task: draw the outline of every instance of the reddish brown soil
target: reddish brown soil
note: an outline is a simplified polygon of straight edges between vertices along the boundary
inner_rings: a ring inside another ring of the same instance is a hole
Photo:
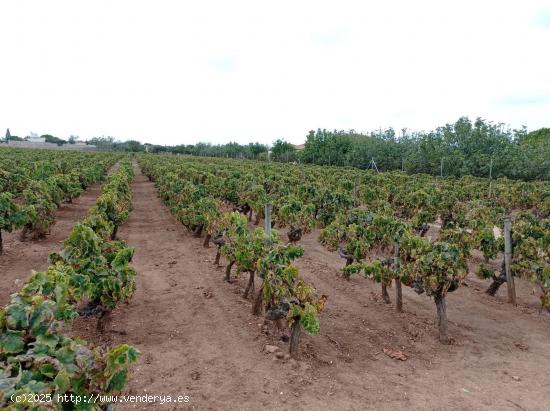
[[[59,251],[61,244],[70,233],[74,225],[85,216],[89,208],[93,206],[101,189],[101,184],[97,183],[92,185],[71,203],[63,203],[56,212],[55,223],[51,226],[50,233],[43,238],[36,240],[30,239],[20,242],[20,229],[11,233],[1,232],[4,239],[4,253],[0,257],[0,306],[4,306],[9,300],[10,294],[17,292],[32,270],[39,271],[48,268],[48,255],[53,252]]]
[[[137,249],[133,264],[138,271],[137,291],[130,303],[115,310],[109,330],[101,336],[95,334],[95,319],[78,319],[74,325],[75,334],[102,345],[126,342],[136,346],[144,353],[133,371],[126,394],[190,395],[189,405],[118,405],[118,409],[191,409],[385,410],[547,410],[550,406],[550,326],[550,314],[538,312],[536,298],[530,294],[530,286],[520,282],[517,286],[520,306],[513,307],[505,303],[506,285],[495,299],[482,293],[489,283],[474,279],[448,297],[448,314],[454,345],[439,345],[435,324],[435,307],[431,299],[404,288],[405,313],[395,314],[393,306],[381,302],[379,286],[358,276],[346,281],[339,276],[343,261],[336,254],[327,252],[316,240],[317,232],[305,236],[301,243],[307,252],[298,264],[302,274],[329,298],[325,311],[321,314],[321,334],[303,337],[298,361],[279,359],[263,350],[266,343],[288,348],[279,338],[283,332],[270,325],[263,328],[263,320],[250,314],[251,303],[241,298],[247,280],[244,275],[231,284],[223,282],[223,268],[213,267],[215,248],[202,249],[202,239],[195,238],[176,222],[157,197],[154,185],[138,172],[134,184],[134,209],[128,221],[119,231],[121,237]],[[384,355],[384,348],[402,351],[409,358],[403,362]]]

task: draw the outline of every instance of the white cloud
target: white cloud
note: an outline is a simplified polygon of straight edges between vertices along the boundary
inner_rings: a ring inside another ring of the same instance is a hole
[[[550,71],[548,1],[378,1],[374,2],[354,1],[209,1],[195,2],[173,1],[29,1],[3,0],[0,5],[0,131],[9,127],[13,134],[24,135],[32,131],[63,136],[76,133],[85,138],[104,134],[162,144],[259,140],[266,143],[280,137],[300,143],[310,128],[371,130],[380,127],[430,129],[463,115],[480,116],[516,127],[526,124],[530,129],[549,125],[550,102],[544,97],[550,95]]]

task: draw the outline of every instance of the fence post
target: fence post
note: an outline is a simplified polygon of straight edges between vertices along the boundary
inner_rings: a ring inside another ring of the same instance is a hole
[[[403,311],[402,292],[402,286],[400,278],[399,279],[396,275],[395,279],[396,287],[396,309],[399,313]],[[394,248],[394,263],[393,270],[396,274],[399,270],[399,265],[400,259],[399,254],[400,252],[399,243],[395,241]]]
[[[272,242],[272,236],[271,224],[272,204],[270,203],[265,204],[264,212],[265,216],[264,223],[264,229],[267,236],[266,243],[269,249]],[[262,283],[254,297],[254,301],[252,307],[252,314],[258,316],[262,312],[264,303],[263,302],[263,296],[264,280],[262,280]]]
[[[510,217],[506,217],[504,220],[504,229],[505,251],[504,255],[505,267],[506,278],[508,291],[508,299],[509,303],[516,304],[516,295],[515,288],[514,279],[511,268],[512,248],[511,231],[512,223]]]
[[[489,187],[489,199],[492,195],[492,174],[493,158],[491,157],[490,161],[489,174],[489,178],[490,182]]]

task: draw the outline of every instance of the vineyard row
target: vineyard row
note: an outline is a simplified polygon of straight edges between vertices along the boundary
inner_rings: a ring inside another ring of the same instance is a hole
[[[133,176],[132,166],[128,160],[122,160],[117,171],[108,177],[95,204],[81,222],[75,225],[59,253],[52,253],[49,257],[49,268],[45,271],[32,273],[19,292],[12,295],[9,303],[0,310],[0,370],[2,383],[1,406],[11,409],[37,408],[36,395],[50,394],[52,399],[67,394],[88,398],[95,394],[119,393],[127,380],[128,366],[137,360],[140,351],[123,343],[106,351],[91,347],[87,342],[69,337],[68,330],[72,320],[79,316],[98,315],[98,327],[100,331],[111,312],[116,306],[130,298],[135,290],[135,270],[129,265],[135,250],[116,238],[117,227],[126,220],[131,209],[132,194],[130,186]],[[52,402],[46,406],[66,410],[67,404]],[[91,404],[73,404],[74,409],[90,409]]]

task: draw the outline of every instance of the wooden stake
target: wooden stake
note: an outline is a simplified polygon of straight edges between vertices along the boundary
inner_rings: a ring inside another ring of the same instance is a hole
[[[264,213],[265,213],[264,229],[267,235],[268,239],[268,243],[271,243],[271,224],[272,204],[270,203],[266,204],[265,207]]]
[[[504,229],[505,251],[504,257],[505,265],[506,278],[508,290],[508,299],[509,303],[516,305],[516,296],[514,280],[511,269],[512,247],[511,231],[512,225],[511,218],[507,216],[504,220]]]
[[[402,294],[402,286],[400,278],[396,276],[395,280],[396,288],[396,309],[399,313],[403,311]],[[396,242],[394,245],[394,265],[393,270],[397,273],[399,269],[399,243]]]
[[[489,190],[489,199],[492,195],[492,174],[493,158],[491,158],[490,161],[489,177],[490,181]]]

